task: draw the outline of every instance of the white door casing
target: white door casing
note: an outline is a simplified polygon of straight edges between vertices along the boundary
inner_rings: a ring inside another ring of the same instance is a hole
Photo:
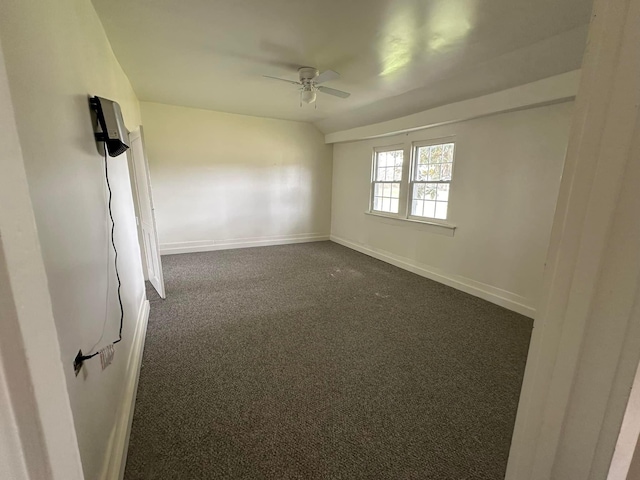
[[[506,480],[604,480],[607,476],[640,356],[640,193],[637,187],[640,180],[640,87],[640,55],[640,0],[595,0],[579,90],[547,259],[543,295],[537,312],[506,475]]]
[[[143,128],[141,126],[129,133],[131,162],[133,174],[134,192],[137,196],[139,209],[138,214],[139,231],[142,237],[141,241],[143,249],[144,265],[148,279],[161,297],[165,298],[165,290],[157,231],[147,157],[144,146]]]

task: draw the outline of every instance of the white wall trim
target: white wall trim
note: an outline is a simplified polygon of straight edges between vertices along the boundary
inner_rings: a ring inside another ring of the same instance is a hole
[[[308,233],[310,234],[303,234],[267,237],[244,238],[218,241],[211,240],[164,243],[160,244],[160,251],[161,255],[201,252],[231,249],[290,244],[323,241],[327,241],[331,238],[326,234]]]
[[[384,250],[358,244],[332,234],[329,239],[334,242],[411,272],[470,294],[533,319],[535,313],[535,309],[526,298],[511,292],[461,276],[449,274],[439,269],[412,260],[408,258],[396,255]]]
[[[133,341],[127,364],[126,382],[117,415],[116,422],[111,435],[108,452],[101,480],[121,480],[124,476],[129,440],[133,418],[139,376],[150,309],[150,305],[145,295],[141,302],[136,323]]]
[[[577,94],[581,71],[575,70],[569,72],[498,92],[438,107],[414,114],[374,124],[326,134],[325,143],[339,143],[399,134],[472,119],[476,118],[573,100]]]

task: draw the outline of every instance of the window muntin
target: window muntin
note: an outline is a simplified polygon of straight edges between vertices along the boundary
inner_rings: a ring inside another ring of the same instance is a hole
[[[415,217],[443,220],[447,219],[450,185],[453,171],[454,149],[454,142],[429,145],[419,145],[414,147],[412,171],[410,190],[411,194],[410,203],[410,216]]]
[[[385,151],[375,151],[373,182],[372,183],[372,211],[395,214],[399,213],[401,193],[401,185],[403,173],[404,153],[403,149],[396,149]]]

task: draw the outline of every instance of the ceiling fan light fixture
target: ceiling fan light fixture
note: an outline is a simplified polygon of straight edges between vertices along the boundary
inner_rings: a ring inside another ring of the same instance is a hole
[[[312,88],[306,89],[307,88],[303,89],[301,95],[301,99],[304,103],[309,104],[315,102],[316,98],[316,93]]]

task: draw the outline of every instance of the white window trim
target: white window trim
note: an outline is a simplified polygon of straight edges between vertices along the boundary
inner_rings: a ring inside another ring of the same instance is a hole
[[[449,214],[451,202],[453,185],[453,180],[455,176],[456,157],[457,147],[454,135],[440,138],[421,141],[411,143],[411,148],[410,169],[407,188],[407,203],[406,218],[410,220],[433,223],[443,225],[447,225],[450,216]],[[413,180],[417,148],[443,144],[452,143],[454,146],[451,176],[451,180],[447,182],[417,182]],[[431,217],[411,215],[411,193],[415,183],[440,183],[449,185],[449,198],[447,201],[447,219],[439,219]]]
[[[457,146],[455,134],[447,136],[413,142],[408,141],[403,143],[374,147],[372,152],[369,207],[365,214],[380,217],[410,222],[416,224],[429,225],[454,231],[457,227],[451,221],[449,213],[451,205],[451,198],[454,180],[454,173],[456,162]],[[454,159],[452,169],[452,179],[449,183],[448,218],[444,220],[428,217],[414,216],[410,214],[410,199],[413,173],[415,152],[418,147],[437,145],[445,143],[454,143]],[[374,187],[377,163],[377,154],[397,150],[403,150],[403,160],[402,179],[400,183],[399,211],[397,214],[373,210]]]
[[[369,213],[396,218],[403,216],[402,211],[406,212],[407,192],[407,184],[404,179],[408,178],[410,162],[406,146],[403,142],[402,144],[397,144],[379,147],[374,147],[372,155],[370,189],[369,202]],[[402,177],[400,182],[376,182],[375,178],[377,170],[377,153],[403,150],[403,156]],[[399,201],[398,214],[394,213],[374,210],[374,183],[400,183]]]
[[[427,220],[418,220],[391,215],[387,215],[383,213],[365,211],[365,215],[369,216],[386,223],[393,224],[393,222],[399,222],[403,224],[436,233],[441,233],[448,236],[453,236],[456,229],[456,225],[446,223],[434,222]]]

